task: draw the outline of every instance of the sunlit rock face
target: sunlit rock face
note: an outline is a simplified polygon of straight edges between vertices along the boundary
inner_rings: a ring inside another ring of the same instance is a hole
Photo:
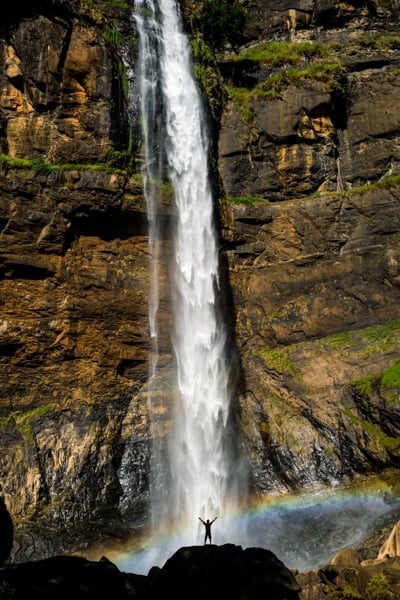
[[[399,50],[346,49],[346,43],[364,35],[399,35],[386,5],[369,12],[354,5],[300,3],[296,10],[281,2],[254,2],[248,9],[246,44],[261,39],[338,41],[342,46],[331,51],[344,62],[342,94],[312,79],[282,89],[279,99],[252,100],[250,121],[233,98],[222,107],[216,142],[222,196],[259,198],[259,202],[221,202],[221,246],[224,313],[229,319],[234,374],[238,388],[236,407],[254,489],[260,495],[323,483],[333,484],[399,464],[398,438],[400,426],[397,387],[381,374],[399,358],[399,186],[349,192],[357,185],[378,182],[383,176],[399,174],[398,78],[392,75],[400,60]],[[129,117],[138,132],[138,106],[128,108],[121,73],[122,55],[109,41],[111,21],[125,35],[131,28],[128,11],[110,8],[109,3],[43,2],[34,10],[17,1],[5,13],[0,29],[0,150],[14,158],[43,159],[52,164],[75,163],[75,169],[48,172],[1,163],[0,192],[0,364],[0,471],[3,497],[15,521],[30,519],[56,528],[90,520],[125,520],[142,526],[147,515],[150,439],[146,386],[150,345],[147,311],[150,279],[146,210],[140,181],[133,177],[79,166],[104,163],[110,151],[129,149]],[[170,198],[166,190],[160,288],[160,377],[168,397],[173,360],[169,335],[171,327],[166,271],[170,258]],[[221,69],[230,85],[252,76],[254,86],[270,74],[263,67],[246,74],[231,67],[228,53],[221,58]],[[169,414],[161,403],[157,409],[159,439],[169,432]],[[139,140],[133,137],[133,164],[139,164]]]

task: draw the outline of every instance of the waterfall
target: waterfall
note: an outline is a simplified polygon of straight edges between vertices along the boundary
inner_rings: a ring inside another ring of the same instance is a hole
[[[173,324],[171,337],[176,363],[175,395],[167,461],[156,442],[154,449],[151,494],[153,532],[159,534],[179,529],[181,533],[180,543],[192,545],[203,541],[203,527],[198,519],[220,518],[214,526],[213,541],[220,543],[235,541],[229,524],[231,515],[237,510],[241,494],[246,491],[235,449],[235,437],[232,433],[231,394],[229,390],[229,368],[226,357],[226,329],[217,309],[219,288],[218,267],[218,248],[208,161],[209,143],[202,102],[192,73],[191,46],[182,28],[179,10],[174,0],[135,0],[135,18],[139,35],[140,85],[144,146],[144,189],[148,209],[153,281],[149,306],[150,326],[154,349],[149,378],[149,400],[155,395],[151,390],[157,376],[158,360],[157,312],[159,303],[157,278],[159,259],[157,209],[163,166],[173,187],[176,213],[174,217],[174,254],[170,278]]]
[[[202,104],[192,74],[190,45],[182,30],[179,12],[174,0],[135,0],[134,17],[139,35],[141,109],[144,147],[143,156],[143,180],[148,212],[152,283],[149,305],[150,332],[153,346],[148,383],[149,413],[154,419],[152,426],[153,447],[150,489],[152,532],[148,547],[131,551],[117,561],[120,570],[146,574],[154,564],[161,566],[180,546],[204,543],[204,530],[197,518],[219,518],[213,526],[213,542],[267,547],[288,566],[302,570],[316,569],[329,561],[340,548],[355,547],[372,532],[375,524],[398,504],[398,493],[393,501],[380,481],[370,489],[355,482],[354,488],[315,490],[307,493],[261,498],[246,503],[247,485],[243,460],[232,425],[234,399],[230,392],[229,362],[226,353],[228,342],[224,322],[218,314],[219,282],[218,246],[213,215],[213,203],[208,170],[208,140]],[[163,439],[171,391],[163,389],[166,378],[159,356],[159,261],[161,253],[159,213],[163,179],[166,174],[173,187],[175,203],[174,254],[170,277],[173,324],[171,335],[176,367],[173,385],[175,401],[167,451]],[[126,498],[146,481],[146,451],[141,456],[134,439],[131,448],[128,443],[119,473]]]

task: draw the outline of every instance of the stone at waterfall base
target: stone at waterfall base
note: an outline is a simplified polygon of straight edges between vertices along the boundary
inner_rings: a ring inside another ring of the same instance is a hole
[[[29,599],[44,600],[70,600],[108,598],[115,600],[160,600],[170,596],[177,600],[251,600],[266,597],[270,600],[298,600],[300,588],[293,574],[271,551],[260,548],[242,548],[231,543],[220,546],[212,545],[180,548],[162,567],[152,567],[147,576],[120,572],[106,557],[97,562],[80,557],[60,556],[42,560],[0,567],[0,589],[10,594],[6,597],[15,600]]]
[[[162,567],[152,567],[147,575],[121,572],[111,561],[104,557],[98,562],[75,556],[61,556],[0,567],[0,597],[15,600],[96,600],[103,597],[115,600],[164,600],[169,597],[180,600],[331,600],[343,597],[343,589],[352,590],[355,598],[370,600],[372,587],[378,581],[382,585],[386,582],[388,597],[400,598],[400,560],[399,556],[360,562],[356,552],[341,551],[329,564],[317,570],[294,575],[271,551],[261,548],[243,548],[230,544],[219,546],[211,545],[180,548]]]

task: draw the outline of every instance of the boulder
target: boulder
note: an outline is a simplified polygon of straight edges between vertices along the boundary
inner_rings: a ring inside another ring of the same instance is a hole
[[[0,540],[0,564],[4,563],[9,557],[13,544],[13,525],[12,520],[5,503],[2,497],[0,497],[0,533],[1,531]]]

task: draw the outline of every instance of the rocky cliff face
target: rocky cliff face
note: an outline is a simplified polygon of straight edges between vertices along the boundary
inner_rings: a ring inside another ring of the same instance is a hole
[[[400,45],[397,5],[377,2],[295,2],[244,2],[248,17],[240,52],[220,51],[209,76],[215,95],[209,98],[213,114],[220,197],[221,259],[232,338],[239,355],[237,405],[254,488],[259,494],[323,483],[337,483],[399,465],[399,349],[400,330],[399,215],[400,113],[398,109]],[[128,2],[43,0],[30,9],[18,1],[6,8],[0,29],[0,231],[1,316],[0,327],[0,472],[2,492],[15,523],[30,521],[59,528],[84,521],[121,520],[137,525],[145,523],[151,438],[146,385],[150,344],[147,314],[150,279],[146,213],[138,167],[140,160],[138,106],[127,100],[126,61],[135,67],[135,35]],[[168,277],[171,200],[166,188],[164,201],[165,223],[160,281],[161,299],[160,379],[167,390],[173,359],[169,340]],[[297,50],[296,58],[247,54],[259,42],[272,42]],[[183,3],[187,25],[196,22],[197,3]],[[169,424],[160,406],[160,428],[154,433],[163,439]]]

